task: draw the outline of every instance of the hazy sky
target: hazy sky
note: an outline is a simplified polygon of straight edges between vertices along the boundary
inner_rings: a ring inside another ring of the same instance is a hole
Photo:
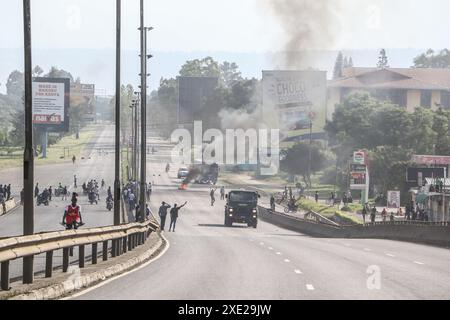
[[[280,50],[285,39],[282,28],[264,3],[271,0],[146,0],[146,24],[156,27],[150,37],[152,49],[159,51],[220,51],[251,52],[274,51]],[[320,49],[399,48],[442,48],[449,45],[448,39],[450,0],[333,0],[341,3],[341,9],[336,14],[336,42]],[[37,48],[114,48],[115,12],[115,0],[32,0],[33,46]],[[0,48],[16,48],[22,46],[22,0],[0,0]],[[139,38],[137,30],[139,19],[139,0],[123,0],[123,44],[126,49],[138,49]]]

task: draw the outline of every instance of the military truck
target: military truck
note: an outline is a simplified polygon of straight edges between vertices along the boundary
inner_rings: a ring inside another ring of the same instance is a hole
[[[238,190],[234,190],[229,192],[226,196],[225,217],[225,227],[231,227],[235,223],[245,223],[250,227],[257,228],[258,216],[258,199],[260,196],[257,192],[251,191]]]

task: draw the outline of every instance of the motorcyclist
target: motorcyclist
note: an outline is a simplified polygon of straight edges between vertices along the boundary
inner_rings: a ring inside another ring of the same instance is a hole
[[[62,223],[62,224],[66,226],[66,229],[77,229],[79,225],[83,225],[81,213],[81,209],[79,205],[77,205],[77,195],[78,194],[74,193],[71,200],[71,205],[67,206],[64,212]]]
[[[290,199],[288,203],[288,207],[290,211],[296,211],[298,207],[296,204],[296,200],[294,196],[293,198]]]

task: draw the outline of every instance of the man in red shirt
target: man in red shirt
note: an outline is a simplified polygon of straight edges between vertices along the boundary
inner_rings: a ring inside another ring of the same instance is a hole
[[[67,206],[64,213],[62,225],[66,225],[67,229],[71,229],[73,228],[77,229],[78,225],[82,225],[83,224],[81,214],[81,209],[79,205],[77,205],[77,198],[75,195],[72,197],[72,201],[71,205]]]

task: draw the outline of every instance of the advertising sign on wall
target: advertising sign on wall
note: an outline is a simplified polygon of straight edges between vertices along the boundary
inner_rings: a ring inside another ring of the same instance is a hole
[[[67,132],[69,128],[69,117],[68,110],[70,102],[70,80],[63,78],[34,78],[32,86],[33,118],[33,123],[35,127],[45,129],[46,131],[61,132]]]
[[[269,124],[274,128],[280,129],[283,140],[292,140],[293,137],[301,137],[310,134],[310,128],[312,124],[312,133],[323,133],[326,120],[326,72],[318,71],[263,71],[263,113],[264,121]]]
[[[400,208],[400,191],[388,191],[387,200],[388,201],[387,205],[389,209],[396,209]]]

